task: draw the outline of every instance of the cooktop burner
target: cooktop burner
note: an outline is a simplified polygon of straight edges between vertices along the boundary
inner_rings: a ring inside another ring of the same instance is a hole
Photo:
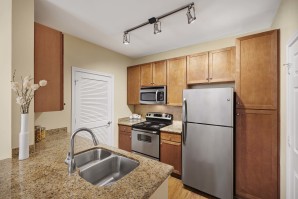
[[[164,127],[169,125],[171,124],[161,123],[163,122],[159,122],[149,121],[151,122],[145,121],[147,122],[143,122],[132,125],[133,128],[136,128],[148,130],[159,130]]]
[[[173,116],[172,114],[160,113],[147,113],[146,116],[146,121],[132,125],[133,128],[141,129],[145,130],[149,130],[158,131],[162,128],[171,124],[172,124]]]

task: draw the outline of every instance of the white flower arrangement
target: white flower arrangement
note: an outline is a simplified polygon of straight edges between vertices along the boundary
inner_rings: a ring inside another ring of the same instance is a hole
[[[29,111],[29,107],[31,102],[34,97],[34,92],[40,88],[41,87],[43,87],[47,85],[47,81],[45,80],[41,80],[40,79],[39,84],[34,84],[33,80],[34,79],[29,76],[24,77],[23,79],[21,76],[21,83],[15,81],[15,72],[17,71],[14,71],[12,80],[11,85],[12,90],[17,94],[16,103],[20,105],[20,112],[23,114],[27,114]]]

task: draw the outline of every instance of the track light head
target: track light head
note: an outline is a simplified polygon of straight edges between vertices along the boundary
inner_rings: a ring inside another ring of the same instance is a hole
[[[190,5],[188,8],[188,10],[186,14],[187,15],[188,23],[189,24],[193,23],[196,19],[195,13],[195,9],[193,5]],[[192,16],[191,12],[192,10],[193,14]]]
[[[130,34],[129,36],[128,32],[124,32],[123,39],[123,44],[127,45],[130,44]]]
[[[161,22],[160,21],[156,21],[154,24],[154,34],[158,34],[161,33]]]

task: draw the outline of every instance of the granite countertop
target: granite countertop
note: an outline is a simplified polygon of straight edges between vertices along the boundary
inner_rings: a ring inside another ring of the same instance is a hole
[[[161,131],[170,132],[178,134],[181,134],[182,132],[182,121],[176,121],[174,120],[172,125],[167,126],[160,129]]]
[[[114,152],[139,161],[140,165],[134,170],[113,184],[108,186],[101,187],[95,186],[81,178],[77,171],[68,176],[67,166],[64,162],[67,153],[69,149],[70,135],[66,132],[57,134],[47,135],[46,139],[36,144],[34,153],[30,155],[30,159],[19,161],[17,157],[0,161],[0,198],[90,198],[149,198],[155,191],[168,177],[172,171],[173,167],[154,160],[153,160],[112,147],[104,145],[98,145],[98,147],[114,151]],[[75,140],[75,151],[77,152],[88,149],[93,147],[92,141],[77,136]]]
[[[174,120],[172,125],[167,126],[160,129],[162,131],[174,133],[181,134],[182,130],[182,121],[176,121]],[[143,118],[140,120],[130,120],[129,117],[124,117],[126,118],[122,118],[118,119],[118,124],[123,125],[132,126],[134,124],[139,123],[145,121],[145,119]]]
[[[119,118],[118,120],[118,124],[122,125],[131,126],[134,124],[135,124],[145,121],[145,120],[144,118],[138,119],[134,119],[132,120],[128,117],[124,117],[126,118]]]

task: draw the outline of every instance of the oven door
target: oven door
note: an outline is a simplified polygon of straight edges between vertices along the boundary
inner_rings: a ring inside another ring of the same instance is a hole
[[[137,129],[133,129],[132,132],[132,151],[135,152],[139,153],[159,159],[159,134],[156,134],[152,133],[152,131]]]

